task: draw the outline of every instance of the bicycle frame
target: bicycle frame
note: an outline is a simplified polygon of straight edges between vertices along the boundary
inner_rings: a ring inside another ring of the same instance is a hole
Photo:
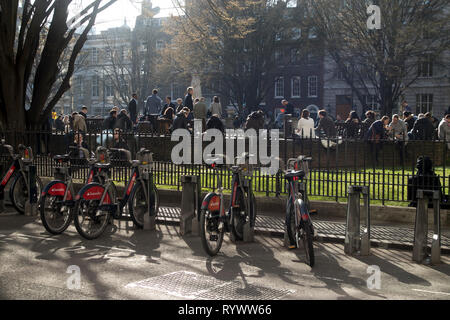
[[[3,145],[9,152],[12,159],[12,162],[8,170],[5,174],[0,184],[0,193],[3,194],[5,188],[8,183],[11,179],[12,176],[17,172],[19,172],[24,178],[27,187],[28,189],[28,180],[23,169],[24,167],[23,161],[19,155],[14,155],[12,149],[13,151],[12,146],[7,145]]]

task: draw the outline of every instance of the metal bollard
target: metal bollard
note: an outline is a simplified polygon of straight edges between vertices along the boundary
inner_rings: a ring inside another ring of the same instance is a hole
[[[347,217],[345,239],[344,252],[349,255],[359,252],[360,255],[365,256],[370,254],[370,213],[369,190],[368,186],[349,186],[348,191],[348,198]],[[363,205],[363,212],[361,217],[361,212],[360,195],[363,195],[364,204]],[[360,230],[361,226],[361,219],[365,222],[362,235]]]
[[[4,198],[5,195],[4,191],[4,187],[3,182],[0,186],[0,213],[1,213],[5,211]],[[3,165],[0,164],[0,173],[3,173]]]
[[[254,231],[255,227],[251,222],[249,218],[245,224],[244,223],[243,234],[243,242],[253,242],[254,240]],[[244,182],[244,187],[248,187],[248,190],[252,190],[252,181],[250,180],[245,179]],[[252,195],[248,194],[247,201],[247,207],[250,213],[251,203],[251,196]],[[254,208],[255,210],[255,216],[256,214],[256,208]]]
[[[180,226],[180,234],[185,235],[191,233],[194,235],[199,235],[199,224],[200,194],[200,176],[181,176],[181,182],[183,186],[182,191],[181,211]]]
[[[431,264],[440,264],[441,243],[440,220],[440,192],[435,190],[417,190],[417,204],[415,225],[414,234],[413,256],[412,259],[416,262],[421,263],[428,258],[427,252],[428,242],[428,204],[430,199],[432,200],[434,212],[434,221],[432,242],[431,249]]]
[[[146,179],[147,183],[147,192],[149,193],[148,210],[148,214],[144,214],[144,224],[143,229],[146,230],[155,230],[156,228],[156,214],[151,206],[150,195],[150,191],[152,187],[153,183],[153,176],[149,168],[145,168],[143,172],[143,178]]]
[[[36,167],[35,165],[28,165],[25,169],[28,173],[28,198],[25,204],[25,215],[28,216],[36,216],[37,214],[37,209],[38,205],[37,200],[36,176],[37,172]]]

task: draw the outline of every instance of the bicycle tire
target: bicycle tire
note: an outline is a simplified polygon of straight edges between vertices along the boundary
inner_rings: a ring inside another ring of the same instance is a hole
[[[307,222],[303,221],[303,225],[302,227],[303,231],[302,236],[302,241],[304,246],[306,259],[306,263],[311,267],[313,267],[315,262],[314,250],[313,245],[313,238],[312,229],[309,224],[311,222]]]
[[[10,190],[9,189],[10,195],[10,199],[13,206],[18,213],[23,215],[25,212],[25,204],[27,200],[28,196],[28,190],[26,186],[25,180],[23,175],[17,172],[13,177],[13,181]],[[42,183],[39,177],[36,175],[37,199],[37,203],[41,202],[40,201],[42,187]]]
[[[208,245],[207,232],[207,214],[210,216],[211,212],[205,209],[202,209],[200,213],[200,234],[202,246],[205,251],[208,255],[212,257],[217,255],[221,248],[223,241],[225,229],[224,231],[224,227],[221,232],[218,232],[218,236],[217,243],[216,247],[214,249],[212,248]],[[219,220],[220,218],[219,212],[217,212],[217,217],[213,218]]]
[[[73,214],[73,218],[74,224],[79,234],[84,238],[88,240],[93,240],[101,236],[107,227],[110,219],[111,213],[108,211],[105,212],[103,222],[98,229],[96,233],[90,234],[83,229],[80,223],[79,217],[80,215],[80,210],[84,210],[87,203],[89,209],[97,213],[97,209],[100,205],[100,200],[86,200],[81,197],[76,202]],[[113,202],[115,198],[112,198],[111,192],[112,191],[108,190],[108,195]],[[98,185],[95,185],[91,187],[98,187]],[[92,217],[89,217],[92,221]],[[86,192],[89,190],[87,188]]]
[[[231,209],[231,219],[230,223],[231,231],[235,239],[239,241],[243,240],[244,226],[247,220],[247,215],[248,215],[247,211],[245,207],[245,200],[243,195],[242,192],[238,188],[237,192],[238,192],[236,199],[237,198],[239,203],[239,207]],[[244,214],[240,213],[244,211]]]
[[[295,212],[294,208],[292,204],[288,198],[288,205],[287,203],[288,208],[288,212],[287,219],[285,223],[289,241],[291,246],[295,246],[295,248],[298,248],[298,235],[295,218]]]
[[[56,199],[53,201],[62,201],[64,197],[65,196],[52,196],[48,194],[46,194],[41,197],[40,204],[40,216],[42,223],[45,228],[50,234],[57,235],[61,234],[68,228],[71,223],[73,218],[72,213],[72,209],[68,207],[67,208],[68,213],[67,211],[68,218],[64,220],[64,221],[61,226],[56,228],[48,221],[46,213],[46,200],[51,198],[49,197]],[[60,214],[60,210],[57,211],[56,214]],[[64,216],[64,214],[61,215]]]

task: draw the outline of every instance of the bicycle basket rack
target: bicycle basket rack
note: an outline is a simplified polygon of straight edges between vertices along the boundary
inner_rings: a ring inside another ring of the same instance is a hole
[[[23,162],[28,164],[33,162],[33,152],[31,147],[28,147],[24,149],[23,150],[21,153],[21,157]]]
[[[304,159],[308,157],[302,155],[295,159],[289,159],[288,164],[288,169],[295,170],[302,170],[305,174],[305,175],[304,179],[308,179],[309,177],[310,170],[309,169],[308,161],[304,160]]]

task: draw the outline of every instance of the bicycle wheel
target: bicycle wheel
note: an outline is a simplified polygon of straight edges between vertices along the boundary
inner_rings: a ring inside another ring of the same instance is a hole
[[[46,194],[41,197],[40,204],[40,214],[41,220],[46,230],[53,235],[57,235],[63,233],[67,229],[70,224],[72,220],[72,209],[63,203],[64,195],[54,195]]]
[[[10,197],[13,207],[17,210],[19,214],[25,214],[25,204],[28,199],[28,190],[26,182],[24,176],[18,172],[15,176],[12,184],[10,190]],[[36,176],[37,200],[38,204],[41,196],[42,184],[40,178]]]
[[[232,208],[231,217],[231,231],[233,234],[236,240],[243,240],[244,228],[244,226],[247,220],[247,216],[248,214],[245,207],[245,201],[244,196],[241,191],[238,190],[237,193],[236,198],[238,202],[239,207]]]
[[[310,267],[313,267],[315,262],[314,250],[313,245],[313,238],[312,229],[310,226],[310,221],[302,221],[301,225],[300,234],[300,238],[302,239],[303,245],[305,250],[306,262]]]
[[[219,211],[215,212],[212,212],[206,209],[202,209],[200,215],[200,234],[202,245],[204,249],[209,256],[215,256],[219,251],[223,242],[224,234],[224,230],[223,225],[219,231],[220,220],[220,216]]]
[[[77,201],[74,210],[74,224],[79,234],[86,239],[91,240],[98,238],[105,230],[108,224],[111,214],[110,210],[100,210],[100,206],[104,204],[111,204],[111,199],[113,199],[110,190],[104,200],[102,204],[99,199],[85,199],[82,197]],[[104,192],[104,188],[96,185],[87,189],[84,193],[87,194],[92,193],[101,194]]]
[[[299,236],[296,219],[295,211],[295,207],[293,207],[291,202],[288,200],[289,201],[288,206],[288,213],[286,223],[287,232],[290,243],[291,246],[295,246],[295,248],[299,248]]]

